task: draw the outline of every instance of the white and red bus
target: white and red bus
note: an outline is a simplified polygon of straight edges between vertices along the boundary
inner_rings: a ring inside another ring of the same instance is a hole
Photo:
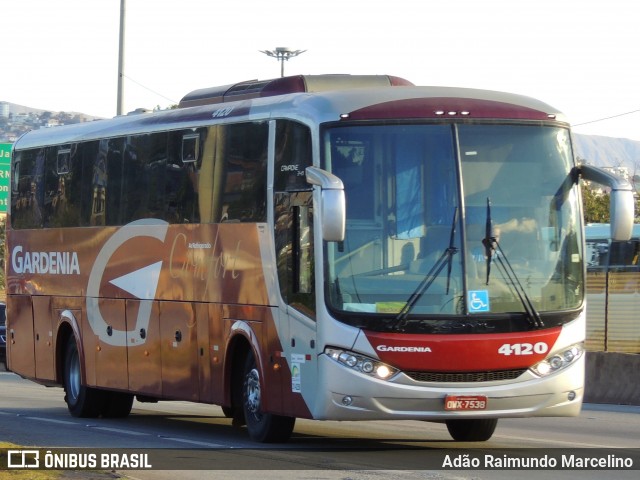
[[[38,383],[64,387],[69,411],[77,417],[128,416],[134,401],[181,400],[217,404],[256,441],[286,441],[297,418],[344,420],[408,419],[444,422],[455,440],[480,441],[490,438],[500,417],[578,415],[583,395],[585,320],[585,261],[579,182],[581,176],[612,186],[612,234],[617,240],[629,237],[633,215],[631,185],[592,167],[575,165],[568,122],[553,107],[527,97],[472,89],[419,87],[395,76],[291,76],[197,91],[185,96],[177,109],[30,132],[15,142],[12,155],[12,186],[7,238],[8,367],[13,371]]]

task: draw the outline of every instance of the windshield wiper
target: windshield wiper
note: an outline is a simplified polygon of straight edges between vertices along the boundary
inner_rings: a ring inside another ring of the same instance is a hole
[[[507,280],[515,291],[525,311],[529,323],[533,326],[539,328],[544,327],[544,323],[523,286],[501,247],[496,237],[491,216],[491,205],[490,198],[487,198],[486,228],[485,233],[485,237],[482,241],[487,259],[487,266],[486,285],[489,285],[490,273],[490,267],[494,256],[497,264],[501,271],[502,276]]]
[[[433,283],[445,266],[448,264],[446,290],[447,296],[450,288],[450,283],[452,268],[452,262],[453,256],[458,252],[458,248],[454,246],[455,240],[455,235],[458,213],[458,207],[455,207],[453,219],[450,234],[450,240],[448,248],[446,248],[409,298],[406,303],[396,317],[391,326],[391,330],[401,329],[404,325],[408,316],[411,312],[421,297],[423,296]]]
[[[485,229],[485,236],[482,240],[482,243],[485,249],[486,265],[486,285],[489,284],[491,265],[494,247],[497,243],[497,239],[494,233],[491,215],[491,205],[490,200],[488,197],[487,200]]]

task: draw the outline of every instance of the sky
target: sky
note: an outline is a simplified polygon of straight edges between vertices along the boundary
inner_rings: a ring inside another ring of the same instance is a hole
[[[124,109],[168,107],[193,90],[253,79],[277,78],[280,74],[280,62],[259,51],[285,47],[306,51],[285,63],[285,75],[335,73],[396,75],[420,85],[442,85],[506,91],[538,98],[565,113],[578,133],[640,140],[640,31],[635,0],[189,0],[126,0],[124,66]],[[40,109],[82,113],[103,117],[114,117],[117,107],[118,52],[121,0],[0,0],[0,100]]]

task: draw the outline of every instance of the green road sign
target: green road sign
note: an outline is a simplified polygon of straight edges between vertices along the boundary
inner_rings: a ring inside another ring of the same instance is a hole
[[[0,214],[8,212],[8,202],[10,183],[10,161],[12,144],[4,143],[0,143]]]

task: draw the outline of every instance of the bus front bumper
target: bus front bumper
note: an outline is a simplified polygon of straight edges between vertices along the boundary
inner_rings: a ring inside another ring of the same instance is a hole
[[[541,378],[528,371],[515,380],[495,382],[461,383],[436,383],[416,382],[401,372],[389,381],[380,380],[344,367],[324,354],[319,359],[319,383],[328,394],[316,395],[312,418],[331,420],[393,420],[404,419],[437,421],[455,418],[497,418],[543,416],[576,416],[580,413],[584,392],[585,355],[563,370]],[[486,398],[485,408],[473,410],[445,410],[445,399],[449,396],[479,397]]]

